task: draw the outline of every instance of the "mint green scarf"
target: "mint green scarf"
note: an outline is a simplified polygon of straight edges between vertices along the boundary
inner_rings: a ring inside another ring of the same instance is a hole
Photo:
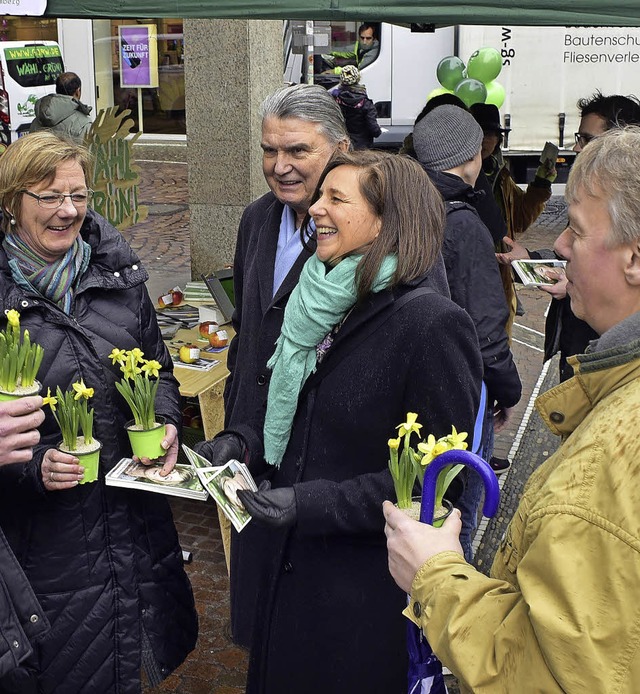
[[[282,329],[273,355],[267,365],[273,371],[269,387],[266,417],[264,427],[264,439],[265,461],[279,468],[290,437],[292,424],[297,407],[299,394],[306,380],[316,367],[316,347],[329,331],[343,319],[356,302],[355,270],[362,256],[348,256],[328,270],[315,254],[304,265],[298,284],[291,294],[285,310]],[[372,292],[378,292],[388,286],[396,270],[398,259],[394,256],[387,256],[383,261],[372,287]]]

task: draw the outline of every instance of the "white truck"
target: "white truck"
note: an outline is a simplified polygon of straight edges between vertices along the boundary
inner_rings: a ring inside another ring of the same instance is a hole
[[[378,123],[387,131],[376,141],[376,146],[396,147],[412,129],[414,120],[424,105],[428,94],[438,86],[436,67],[443,57],[457,55],[466,63],[474,51],[485,46],[494,47],[502,53],[503,67],[497,79],[505,88],[506,98],[500,110],[503,126],[511,129],[505,142],[504,152],[519,183],[530,180],[537,166],[540,152],[547,140],[560,146],[559,183],[565,177],[573,157],[574,134],[579,125],[578,99],[590,96],[598,89],[605,94],[640,95],[640,28],[587,27],[460,26],[440,28],[430,32],[414,32],[408,27],[377,23],[380,48],[377,59],[362,70],[362,80],[379,113]],[[318,36],[329,35],[329,45],[318,46],[316,53],[326,53],[353,45],[357,37],[358,22],[317,22],[315,28]]]

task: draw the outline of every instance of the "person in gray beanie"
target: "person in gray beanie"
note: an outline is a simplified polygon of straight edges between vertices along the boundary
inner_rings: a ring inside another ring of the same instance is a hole
[[[429,113],[415,126],[413,136],[414,146],[418,159],[424,168],[436,171],[445,171],[455,168],[468,162],[479,156],[483,138],[483,131],[473,116],[459,107],[452,105],[444,105],[436,108]]]
[[[481,452],[486,461],[491,458],[494,435],[510,421],[512,409],[521,397],[521,383],[511,352],[505,327],[509,313],[490,232],[480,219],[475,208],[477,193],[473,187],[482,167],[481,152],[483,131],[471,114],[457,106],[443,105],[432,110],[414,127],[413,142],[418,160],[444,198],[447,212],[444,241],[442,250],[452,300],[468,312],[476,327],[484,365],[484,381],[488,392],[486,417]],[[460,539],[467,560],[471,561],[471,547],[482,491],[480,476],[469,470],[465,484],[465,490],[457,504],[462,514],[463,527]]]

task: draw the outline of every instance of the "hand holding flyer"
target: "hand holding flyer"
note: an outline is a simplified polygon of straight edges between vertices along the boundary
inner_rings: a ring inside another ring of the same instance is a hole
[[[521,282],[526,286],[531,286],[552,285],[556,283],[565,276],[565,271],[566,261],[557,259],[539,260],[530,259],[528,260],[514,260],[511,264]]]
[[[216,467],[211,466],[210,462],[188,447],[183,444],[182,449],[194,468],[203,486],[210,494],[239,533],[250,521],[251,517],[247,512],[237,495],[238,490],[243,489],[257,491],[257,486],[246,465],[236,460],[230,460],[225,465]]]

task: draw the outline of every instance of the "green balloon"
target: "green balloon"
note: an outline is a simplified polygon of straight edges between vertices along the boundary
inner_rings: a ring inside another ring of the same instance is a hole
[[[433,89],[427,96],[426,102],[430,101],[433,98],[445,94],[453,94],[453,91],[442,87]]]
[[[487,89],[483,83],[475,79],[466,78],[458,84],[454,91],[455,95],[459,97],[465,104],[468,107],[476,103],[484,103],[487,95]]]
[[[495,105],[497,108],[501,108],[505,99],[505,88],[498,82],[494,80],[486,84],[487,96],[484,103]]]
[[[436,71],[437,79],[444,88],[450,90],[454,90],[458,84],[465,76],[464,72],[465,66],[462,60],[456,56],[450,56],[442,59],[439,63]]]
[[[474,52],[468,61],[467,72],[467,77],[479,80],[485,84],[495,79],[500,73],[502,66],[502,59],[499,51],[494,48],[488,47],[484,47]]]

